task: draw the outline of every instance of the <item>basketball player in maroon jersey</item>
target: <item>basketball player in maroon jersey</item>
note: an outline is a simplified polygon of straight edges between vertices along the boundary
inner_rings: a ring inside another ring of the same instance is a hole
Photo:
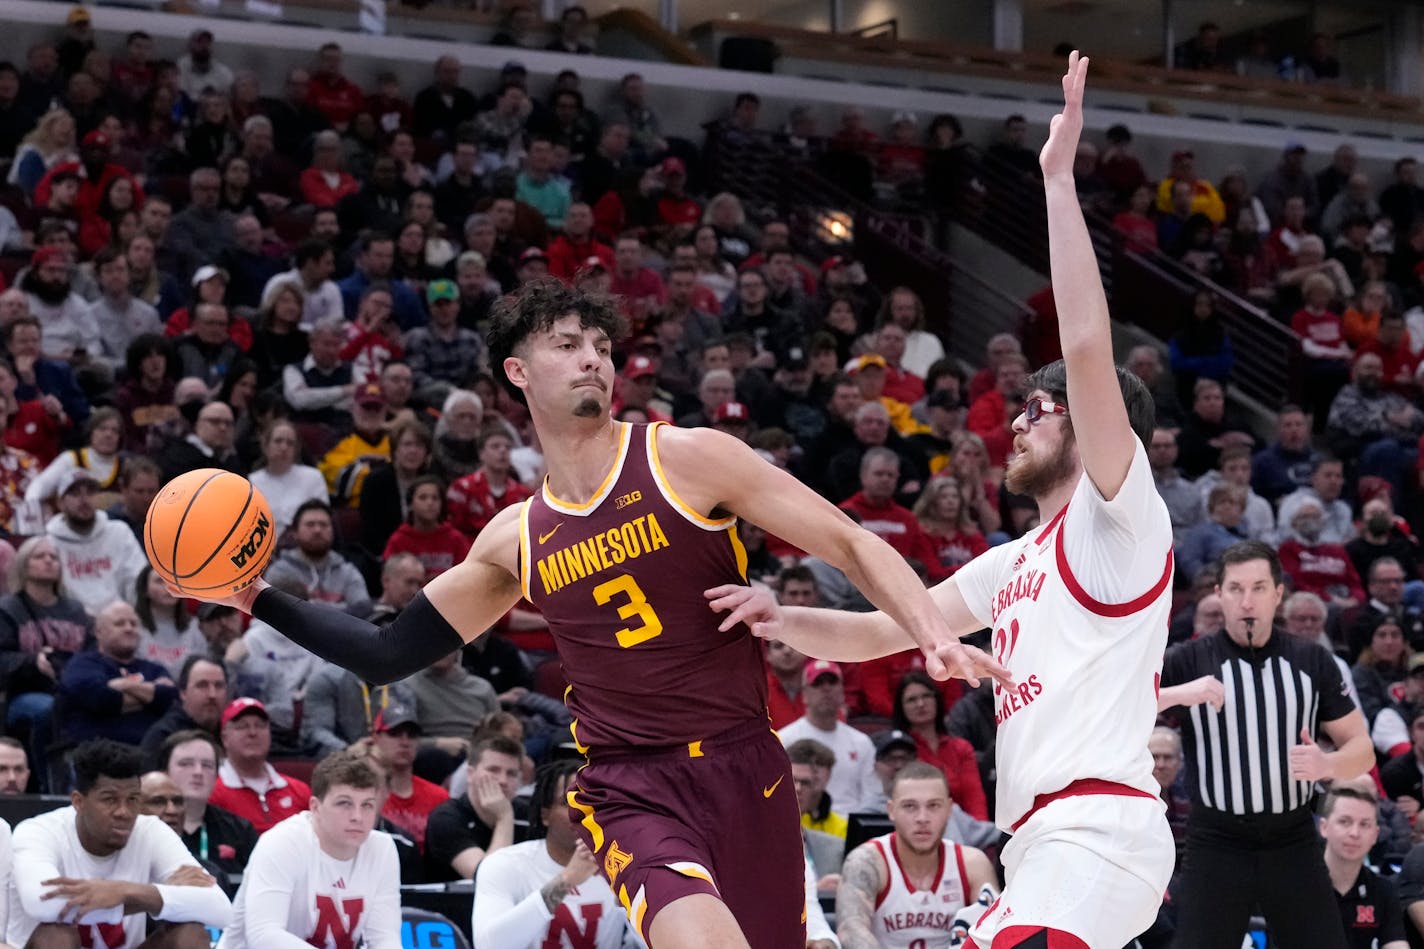
[[[226,599],[318,654],[376,683],[402,678],[481,635],[525,595],[545,613],[563,659],[575,739],[590,759],[567,794],[575,824],[638,930],[654,949],[743,947],[805,949],[803,863],[798,816],[785,753],[768,725],[765,673],[759,644],[745,626],[718,622],[702,591],[725,583],[745,583],[746,555],[734,528],[740,516],[839,567],[921,647],[931,675],[1009,678],[990,657],[958,642],[907,564],[884,543],[736,439],[713,430],[629,425],[611,420],[612,341],[622,333],[614,301],[546,281],[529,285],[497,306],[489,337],[492,360],[528,407],[544,448],[550,474],[535,498],[499,513],[479,535],[466,561],[432,581],[391,625],[379,629],[338,612],[310,605],[261,584]]]

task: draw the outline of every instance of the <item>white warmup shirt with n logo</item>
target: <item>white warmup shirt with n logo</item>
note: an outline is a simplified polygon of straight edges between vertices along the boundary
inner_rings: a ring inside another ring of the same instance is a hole
[[[374,830],[351,860],[338,861],[322,851],[307,811],[286,819],[261,836],[249,862],[234,904],[233,921],[218,944],[219,949],[264,949],[287,946],[311,946],[324,949],[401,949],[401,932],[399,863],[394,843],[387,834]]]

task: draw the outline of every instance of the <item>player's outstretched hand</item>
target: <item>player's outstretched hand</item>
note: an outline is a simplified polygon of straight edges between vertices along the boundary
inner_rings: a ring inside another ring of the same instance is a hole
[[[933,678],[940,679],[958,678],[966,680],[972,687],[978,687],[981,677],[992,678],[1007,689],[1015,689],[1016,685],[1009,670],[989,655],[976,647],[958,641],[940,644],[931,652],[926,654],[926,670]]]
[[[780,638],[783,620],[781,609],[775,598],[767,591],[746,585],[728,584],[706,590],[704,594],[713,610],[728,613],[719,626],[719,631],[726,632],[739,623],[745,623],[758,638],[771,640]]]
[[[1048,139],[1040,153],[1040,164],[1045,180],[1062,175],[1071,175],[1083,124],[1082,105],[1087,69],[1090,60],[1075,50],[1070,54],[1066,73],[1062,80],[1064,99],[1063,111],[1051,120]]]
[[[260,592],[270,585],[260,577],[239,592],[221,596],[204,595],[177,588],[171,583],[165,583],[170,593],[179,599],[186,598],[215,603],[232,607],[245,614],[251,615],[253,603]]]

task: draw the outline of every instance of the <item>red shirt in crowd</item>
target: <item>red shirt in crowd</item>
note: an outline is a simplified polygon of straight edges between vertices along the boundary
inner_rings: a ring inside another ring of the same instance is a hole
[[[1001,467],[1006,464],[1008,456],[1012,449],[1013,435],[1007,415],[1008,407],[1002,394],[996,389],[991,389],[971,404],[966,420],[966,427],[984,440],[990,464]]]
[[[1357,351],[1356,356],[1371,353],[1378,355],[1383,363],[1382,385],[1386,389],[1413,399],[1419,388],[1415,381],[1415,373],[1419,366],[1419,357],[1413,354],[1410,337],[1407,331],[1393,348],[1385,348],[1376,337],[1361,345]]]
[[[41,400],[28,400],[18,402],[16,412],[11,416],[3,438],[4,445],[32,455],[40,466],[46,466],[59,454],[61,434],[66,426],[48,412]]]
[[[519,503],[532,496],[532,492],[520,482],[510,478],[502,495],[496,496],[491,489],[485,472],[481,469],[458,479],[450,485],[446,496],[449,519],[452,526],[472,538],[478,534],[499,511]]]
[[[275,779],[263,796],[243,783],[230,764],[225,763],[219,767],[219,775],[210,797],[210,803],[250,821],[260,835],[290,816],[310,810],[312,791],[308,785],[293,777],[280,775],[268,764],[269,779]],[[275,787],[275,780],[284,781],[282,785]]]
[[[565,234],[560,234],[550,244],[547,251],[549,273],[553,276],[571,282],[579,271],[583,269],[588,258],[597,257],[611,274],[614,266],[614,253],[612,248],[590,237],[582,241],[573,241]]]
[[[298,183],[302,199],[307,203],[319,208],[324,207],[336,207],[342,198],[359,191],[360,185],[352,175],[346,171],[332,172],[333,179],[328,179],[326,173],[314,167],[309,167],[301,172]]]
[[[926,534],[934,545],[937,552],[937,562],[932,572],[937,569],[939,577],[948,577],[975,557],[988,550],[989,546],[984,536],[978,531],[957,531],[952,534],[944,534],[926,529]]]
[[[408,523],[403,523],[395,531],[386,544],[382,557],[383,561],[398,553],[407,553],[415,555],[425,568],[427,582],[464,560],[471,546],[471,540],[448,523],[443,523],[431,530],[421,530]]]
[[[919,759],[940,768],[945,774],[953,802],[978,820],[988,820],[987,802],[972,744],[964,739],[946,735],[939,735],[937,747],[932,747],[917,733],[911,732],[916,744]]]
[[[1325,347],[1337,347],[1345,343],[1342,322],[1340,315],[1327,309],[1317,313],[1303,307],[1292,316],[1291,327],[1301,338]]]
[[[918,649],[912,649],[860,663],[860,686],[866,713],[892,719],[894,711],[894,696],[904,675],[913,670],[923,671],[925,667],[923,653]],[[946,711],[958,701],[962,694],[961,680],[950,679],[936,683],[945,701]]]
[[[769,667],[766,672],[768,685],[768,712],[773,730],[778,730],[805,715],[804,693],[799,691],[795,697],[789,695],[779,679]]]
[[[655,300],[656,307],[660,308],[666,301],[666,287],[661,277],[651,268],[641,267],[632,275],[626,278],[616,271],[612,271],[610,291],[613,295],[623,300],[626,308],[633,301],[643,299]]]
[[[1349,597],[1361,604],[1366,599],[1360,578],[1344,546],[1336,543],[1321,543],[1308,546],[1295,538],[1290,538],[1277,548],[1282,569],[1291,579],[1296,591],[1314,593],[1329,602],[1333,598]]]
[[[664,194],[657,202],[658,217],[664,225],[675,227],[680,225],[695,226],[701,221],[702,210],[697,201],[687,196],[675,197]]]
[[[307,95],[308,104],[317,109],[338,129],[344,129],[363,108],[365,99],[364,95],[358,86],[342,75],[318,72],[311,75]]]
[[[882,395],[895,399],[908,405],[912,405],[924,397],[925,393],[924,382],[922,378],[914,374],[893,366],[886,366],[886,380]]]
[[[903,557],[916,559],[933,571],[936,556],[933,545],[910,510],[892,501],[881,504],[873,504],[862,492],[858,492],[840,505],[843,510],[853,511],[861,518],[861,526],[882,538]]]
[[[382,809],[382,815],[412,836],[422,853],[425,849],[426,829],[430,813],[435,807],[449,799],[448,793],[440,786],[413,775],[411,796],[401,797],[391,790]]]

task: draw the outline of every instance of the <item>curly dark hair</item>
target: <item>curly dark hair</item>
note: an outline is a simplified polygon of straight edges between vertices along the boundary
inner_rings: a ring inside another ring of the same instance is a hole
[[[138,779],[144,771],[144,760],[138,748],[106,739],[94,739],[80,745],[70,754],[70,764],[73,770],[74,787],[81,795],[87,795],[102,777],[114,780]]]
[[[516,352],[530,336],[549,330],[556,321],[571,315],[579,317],[581,328],[602,330],[612,341],[620,340],[625,334],[625,322],[615,298],[604,294],[578,290],[554,278],[541,278],[502,298],[493,308],[487,339],[491,366],[496,378],[521,403],[526,402],[523,392],[508,379],[503,367],[504,361]]]

